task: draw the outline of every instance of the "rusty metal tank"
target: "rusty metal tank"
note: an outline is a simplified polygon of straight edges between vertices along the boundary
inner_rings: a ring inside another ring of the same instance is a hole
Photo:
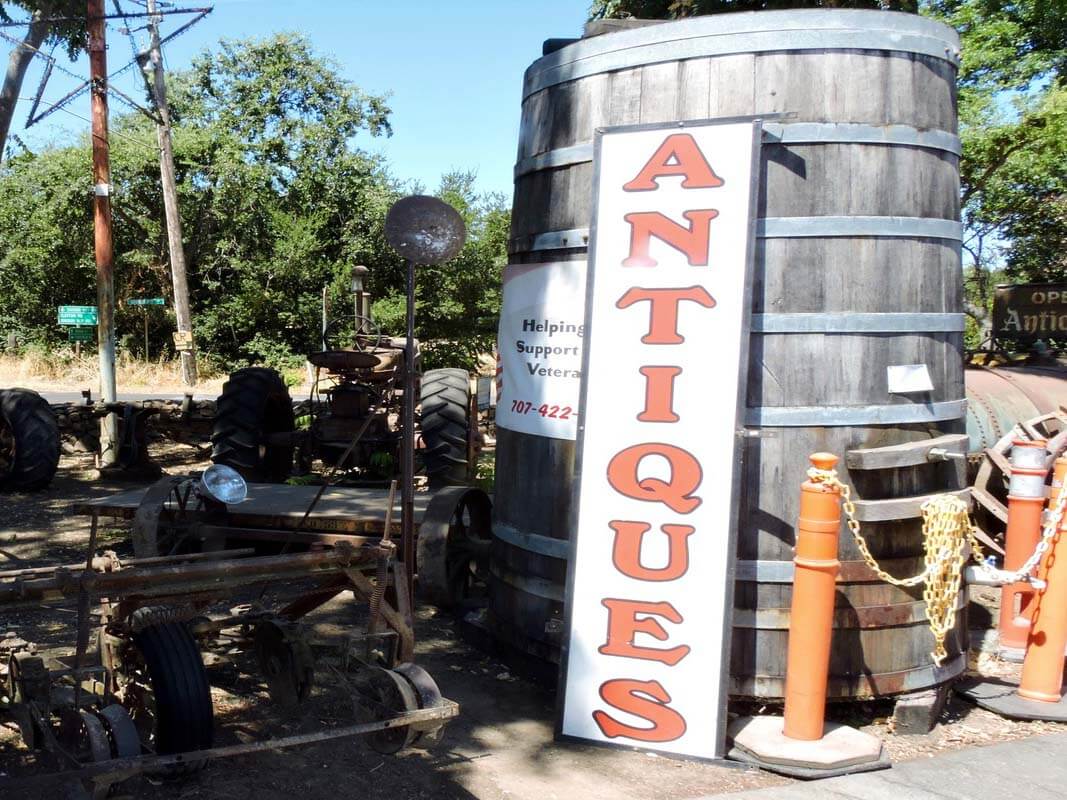
[[[998,441],[1011,432],[1014,426],[1067,406],[1067,366],[1043,366],[1003,367],[990,368],[980,367],[969,367],[965,373],[966,396],[968,401],[967,427],[970,453],[979,453],[996,445]]]

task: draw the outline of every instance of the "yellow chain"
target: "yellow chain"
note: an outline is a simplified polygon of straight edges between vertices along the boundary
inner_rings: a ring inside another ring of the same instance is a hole
[[[807,473],[813,482],[826,484],[839,490],[848,527],[867,566],[882,580],[892,585],[906,588],[924,584],[923,596],[927,618],[936,646],[930,656],[938,667],[946,659],[945,639],[955,626],[956,607],[968,545],[975,562],[983,563],[983,552],[977,539],[964,501],[953,495],[936,495],[922,505],[924,545],[924,572],[908,578],[897,578],[885,571],[871,553],[857,520],[850,487],[839,480],[835,471],[812,468]]]

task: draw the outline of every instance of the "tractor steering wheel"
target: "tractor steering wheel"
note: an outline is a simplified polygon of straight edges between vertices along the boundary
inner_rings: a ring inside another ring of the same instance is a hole
[[[362,315],[355,315],[351,317],[338,317],[328,323],[323,335],[323,341],[326,350],[334,350],[333,340],[337,335],[342,323],[346,323],[351,319],[354,323],[354,327],[357,332],[352,343],[355,350],[361,352],[378,349],[381,344],[383,337],[380,327],[370,318]]]

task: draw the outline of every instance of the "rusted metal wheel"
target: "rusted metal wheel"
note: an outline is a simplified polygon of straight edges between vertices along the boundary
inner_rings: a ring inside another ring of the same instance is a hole
[[[58,737],[59,742],[66,752],[74,756],[80,763],[89,764],[106,761],[112,758],[112,748],[105,725],[98,716],[83,709],[67,708],[61,715]],[[84,783],[89,796],[96,800],[104,800],[110,793],[111,785],[109,781],[88,779]]]
[[[1062,412],[1054,412],[1035,417],[1017,425],[984,452],[973,483],[972,494],[975,519],[979,528],[989,540],[988,545],[1002,539],[1007,521],[1007,498],[1010,479],[1010,451],[1015,440],[1035,441],[1041,439],[1047,441],[1045,468],[1050,468],[1055,460],[1067,450],[1067,415]]]
[[[285,709],[293,709],[310,696],[314,675],[314,659],[310,648],[296,625],[264,620],[256,624],[253,638],[258,664],[267,684],[271,699]]]
[[[353,682],[362,702],[361,708],[365,717],[371,720],[387,720],[399,714],[418,710],[419,702],[415,691],[407,679],[398,673],[388,669],[364,665],[358,672]],[[412,744],[420,733],[410,725],[406,725],[374,732],[366,736],[367,744],[377,752],[388,755],[396,753]]]
[[[438,686],[428,672],[418,665],[408,662],[396,666],[394,671],[406,679],[416,693],[419,709],[435,708],[444,704],[443,697]],[[428,747],[440,740],[446,722],[442,720],[435,720],[411,726],[418,734],[411,745],[418,747]]]
[[[429,505],[418,530],[417,556],[418,590],[423,598],[443,609],[454,609],[485,598],[487,594],[492,506],[488,496],[479,489],[468,487],[450,487],[437,491]]]

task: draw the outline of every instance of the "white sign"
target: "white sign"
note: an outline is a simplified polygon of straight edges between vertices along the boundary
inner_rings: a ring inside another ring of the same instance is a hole
[[[747,273],[752,237],[752,188],[759,124],[748,122],[605,130],[597,138],[597,194],[588,303],[584,391],[579,444],[581,473],[578,524],[569,587],[561,736],[709,758],[723,756],[735,528],[738,413],[744,402],[742,371],[747,355]]]
[[[503,296],[498,338],[500,368],[496,426],[525,433],[571,440],[576,439],[584,330],[586,264],[585,260],[508,266],[503,276]]]

